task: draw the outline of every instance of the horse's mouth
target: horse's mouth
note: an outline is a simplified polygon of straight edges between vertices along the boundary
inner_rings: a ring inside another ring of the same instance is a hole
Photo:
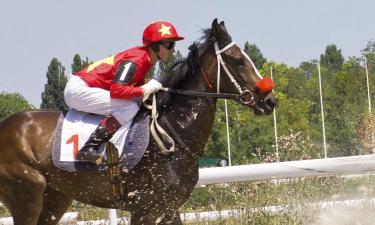
[[[239,102],[248,107],[253,109],[254,113],[257,115],[271,115],[276,105],[276,102],[274,98],[271,98],[266,96],[259,97],[261,96],[254,96],[253,92],[247,91],[245,91],[240,95]]]
[[[252,107],[253,110],[255,115],[270,115],[272,114],[275,107],[275,105],[264,104],[264,102],[262,101],[260,102],[259,102]]]

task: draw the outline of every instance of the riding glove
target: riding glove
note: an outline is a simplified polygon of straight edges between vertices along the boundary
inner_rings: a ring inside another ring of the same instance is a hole
[[[147,99],[149,95],[158,91],[161,89],[162,89],[162,84],[156,80],[155,79],[151,79],[149,82],[141,86],[142,90],[143,88],[143,93],[144,99]]]

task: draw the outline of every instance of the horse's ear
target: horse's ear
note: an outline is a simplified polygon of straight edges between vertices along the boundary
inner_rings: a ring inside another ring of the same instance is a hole
[[[211,33],[212,37],[216,39],[217,40],[219,36],[219,26],[217,18],[215,18],[212,23],[212,27],[210,28],[212,28],[212,32]]]
[[[229,44],[231,42],[231,38],[225,26],[224,21],[220,22],[220,24],[219,24],[217,19],[214,19],[212,26],[211,37],[215,40],[219,42],[219,46],[220,44],[220,43],[225,46],[225,44]]]
[[[215,29],[213,28],[218,27],[218,20],[219,19],[215,18],[212,23],[212,29]]]
[[[228,34],[228,32],[225,26],[225,25],[224,21],[221,21],[219,25],[220,25],[220,28]]]
[[[224,21],[221,21],[219,25],[218,24],[218,28],[220,35],[220,40],[224,43],[228,44],[232,41],[230,36],[225,25]]]

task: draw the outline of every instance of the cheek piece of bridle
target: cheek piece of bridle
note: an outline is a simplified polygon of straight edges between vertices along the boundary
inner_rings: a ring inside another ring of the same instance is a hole
[[[235,42],[232,42],[220,50],[217,41],[214,42],[215,51],[217,58],[218,63],[217,64],[217,94],[221,93],[220,92],[220,78],[221,74],[220,70],[222,66],[231,81],[234,85],[239,93],[239,95],[238,100],[243,104],[247,106],[253,107],[257,104],[257,100],[254,96],[254,95],[253,91],[246,89],[243,90],[227,67],[221,55],[221,53],[225,52],[226,51],[234,45],[235,45]],[[272,79],[268,77],[264,77],[266,78],[263,78],[255,84],[255,91],[256,91],[261,94],[266,93],[272,91],[272,90],[274,86]],[[250,59],[249,59],[252,65],[254,65],[251,61]],[[246,54],[244,53],[242,52],[242,54]]]

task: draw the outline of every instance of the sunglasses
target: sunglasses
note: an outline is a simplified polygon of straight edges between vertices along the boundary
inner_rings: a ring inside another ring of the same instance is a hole
[[[166,49],[170,50],[174,48],[176,43],[173,41],[164,41],[159,43],[161,43],[161,45],[163,45]]]

